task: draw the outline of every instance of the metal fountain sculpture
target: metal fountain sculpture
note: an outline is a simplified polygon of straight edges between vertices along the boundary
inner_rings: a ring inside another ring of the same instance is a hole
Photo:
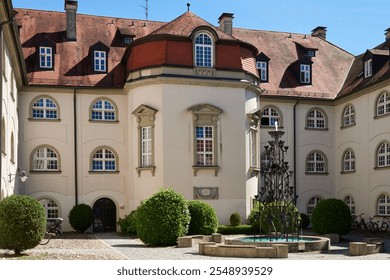
[[[259,224],[260,228],[260,238],[267,240],[284,240],[288,241],[289,237],[294,236],[299,239],[299,213],[295,206],[297,198],[295,186],[291,185],[292,181],[293,171],[289,171],[289,166],[286,158],[288,147],[282,139],[284,132],[278,129],[278,123],[276,122],[274,131],[268,131],[272,139],[268,142],[270,146],[265,146],[265,155],[263,159],[260,172],[261,178],[257,194],[255,197],[259,205],[259,212],[255,212],[255,218]],[[256,238],[256,232],[253,237]]]

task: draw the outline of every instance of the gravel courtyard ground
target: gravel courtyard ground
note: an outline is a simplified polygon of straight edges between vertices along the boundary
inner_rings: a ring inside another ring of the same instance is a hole
[[[198,255],[198,250],[197,246],[190,248],[178,248],[175,246],[154,248],[144,245],[139,239],[122,236],[118,233],[78,234],[80,233],[64,233],[60,239],[53,239],[46,245],[40,245],[33,249],[25,251],[21,256],[15,256],[12,251],[0,250],[0,260],[12,259],[13,260],[114,260],[217,260],[221,258]],[[385,240],[385,253],[354,257],[349,256],[348,247],[350,240],[357,241],[361,241],[366,237],[362,234],[352,234],[347,236],[339,243],[332,244],[330,251],[324,252],[289,253],[288,259],[295,260],[321,260],[325,259],[334,260],[390,260],[390,238],[389,234],[383,234],[379,236]]]

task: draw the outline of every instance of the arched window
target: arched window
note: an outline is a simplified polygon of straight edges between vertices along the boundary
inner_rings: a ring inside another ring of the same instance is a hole
[[[345,197],[344,200],[345,203],[348,207],[349,208],[352,215],[355,215],[355,204],[354,200],[352,196],[349,195]]]
[[[378,215],[390,215],[390,196],[387,194],[383,194],[378,198],[377,205],[378,205],[377,212]]]
[[[115,121],[117,118],[116,107],[113,102],[105,99],[101,99],[94,102],[92,107],[91,110],[91,118],[92,120],[105,121]]]
[[[41,97],[33,101],[33,102],[31,106],[31,118],[34,119],[43,119],[54,120],[58,119],[58,107],[56,102],[52,99],[48,97]]]
[[[390,145],[388,142],[384,142],[380,144],[377,151],[377,167],[383,167],[390,166]]]
[[[44,146],[38,148],[33,152],[32,165],[32,170],[35,171],[58,171],[59,169],[59,158],[58,154],[53,148]]]
[[[348,149],[344,152],[343,159],[343,172],[352,172],[356,170],[355,167],[355,154],[353,150],[352,149]]]
[[[390,95],[388,92],[384,92],[378,97],[377,102],[376,111],[376,115],[379,116],[385,115],[390,113]]]
[[[56,202],[53,200],[49,198],[43,198],[38,201],[44,206],[46,214],[46,219],[50,221],[51,220],[53,220],[59,217],[59,208]]]
[[[281,115],[278,109],[271,107],[267,107],[262,110],[261,125],[264,126],[270,126],[274,127],[276,122],[278,122],[278,125],[281,126]]]
[[[210,35],[209,35],[205,33],[201,33],[196,36],[195,41],[195,66],[200,67],[213,67],[213,41]]]
[[[309,201],[307,205],[307,213],[308,215],[312,215],[313,213],[313,211],[318,203],[322,200],[321,199],[320,197],[312,197]]]
[[[306,120],[306,126],[307,128],[318,129],[325,129],[327,124],[326,123],[326,118],[325,114],[322,110],[318,109],[313,109],[308,112]]]
[[[321,152],[317,151],[313,152],[312,152],[307,156],[306,163],[306,172],[309,173],[326,173],[327,171],[327,164],[325,155]]]
[[[349,105],[344,109],[343,116],[343,121],[342,126],[344,127],[352,125],[356,123],[355,110],[354,106],[353,105]]]
[[[107,171],[111,172],[113,171],[117,171],[117,159],[115,154],[111,149],[105,148],[101,148],[96,150],[93,154],[92,159],[92,171]]]

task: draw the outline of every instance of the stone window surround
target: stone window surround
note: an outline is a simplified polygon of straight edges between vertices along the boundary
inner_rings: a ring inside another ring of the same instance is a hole
[[[59,104],[56,99],[48,95],[39,95],[32,99],[29,106],[29,118],[27,118],[31,121],[60,121],[60,109]],[[33,118],[33,107],[35,102],[40,99],[50,99],[56,106],[57,116],[58,117],[54,119],[48,118],[46,118],[46,106],[43,107],[45,117],[43,118]]]

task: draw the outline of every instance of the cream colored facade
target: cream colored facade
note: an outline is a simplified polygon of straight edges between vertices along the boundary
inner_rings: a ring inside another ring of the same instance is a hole
[[[19,191],[20,180],[18,175],[20,174],[18,160],[18,139],[19,131],[18,108],[18,90],[24,81],[23,76],[23,64],[20,58],[20,50],[18,38],[15,36],[16,30],[10,11],[11,4],[10,1],[0,1],[0,63],[1,75],[0,79],[1,95],[1,133],[1,177],[0,200]]]

